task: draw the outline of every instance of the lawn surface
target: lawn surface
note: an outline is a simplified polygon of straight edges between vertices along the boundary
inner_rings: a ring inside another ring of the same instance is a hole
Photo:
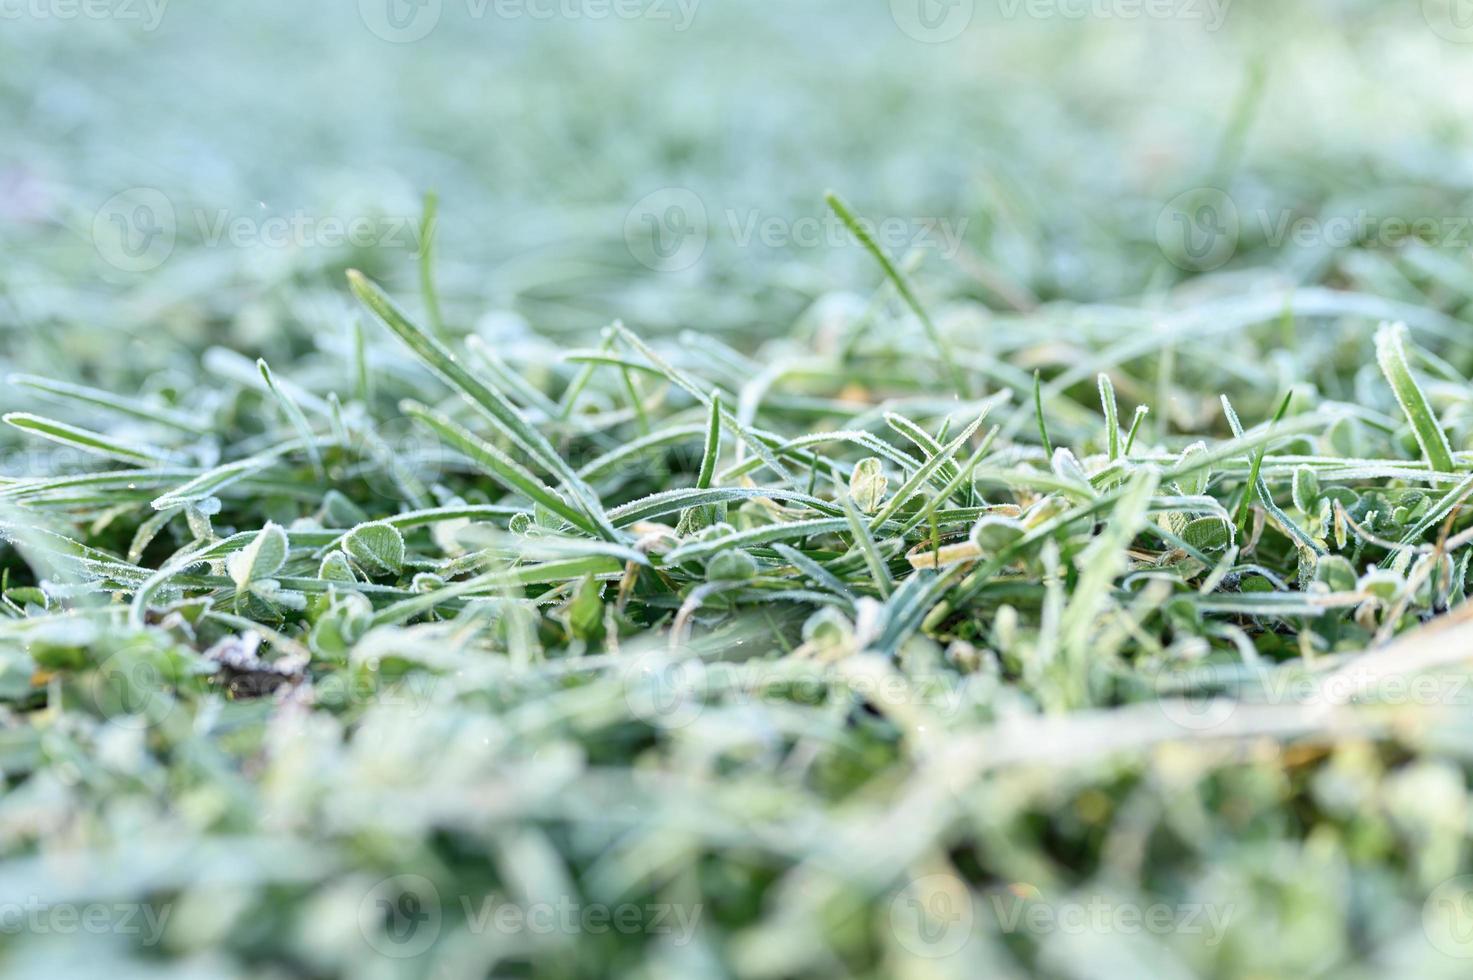
[[[738,7],[714,2],[600,20],[563,11],[549,23],[447,3],[424,37],[398,35],[372,11],[212,11],[179,1],[150,24],[28,8],[0,40],[0,119],[20,137],[0,152],[0,411],[0,969],[14,976],[1266,977],[1462,975],[1473,952],[1469,866],[1473,520],[1473,241],[1465,83],[1473,51],[1440,9],[1323,2],[1290,11],[1241,0],[1213,27],[1191,17],[1045,16],[1004,3],[945,39],[893,6]]]

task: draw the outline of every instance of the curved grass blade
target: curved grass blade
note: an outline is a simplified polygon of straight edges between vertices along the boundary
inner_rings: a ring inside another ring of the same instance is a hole
[[[1455,468],[1452,452],[1446,436],[1424,393],[1411,372],[1406,355],[1406,326],[1400,323],[1384,325],[1379,329],[1375,340],[1378,364],[1408,420],[1425,459],[1433,470],[1440,472],[1452,472]]]

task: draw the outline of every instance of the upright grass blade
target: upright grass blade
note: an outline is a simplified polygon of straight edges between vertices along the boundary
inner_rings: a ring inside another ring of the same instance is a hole
[[[1112,460],[1118,459],[1121,454],[1120,432],[1117,403],[1112,381],[1106,373],[1100,372],[1097,380],[1100,398],[1105,421],[1108,457]]]
[[[356,270],[349,270],[348,279],[353,293],[434,372],[463,395],[499,431],[515,443],[546,471],[556,476],[578,503],[587,518],[586,526],[597,528],[597,533],[609,540],[618,540],[618,533],[608,521],[600,501],[570,466],[504,395],[490,387],[461,365],[458,359],[437,340],[413,324],[397,306],[374,284]]]
[[[967,388],[954,354],[902,273],[884,252],[847,203],[834,190],[825,193],[825,201],[866,250],[874,257],[905,302],[920,321],[950,376],[953,388],[959,397],[967,397]]]
[[[889,597],[893,584],[893,580],[867,523],[850,495],[842,487],[838,493],[853,541],[854,547],[862,556],[877,589],[882,597]]]
[[[371,402],[373,393],[372,378],[368,363],[365,332],[361,318],[355,315],[351,321],[351,333],[353,357],[355,396],[362,403],[366,405]]]
[[[421,292],[430,326],[436,336],[443,341],[448,339],[433,275],[433,258],[438,219],[438,196],[433,190],[424,195],[419,234],[418,268]]]
[[[1240,531],[1246,530],[1249,512],[1260,484],[1260,471],[1267,448],[1266,442],[1258,447],[1252,459],[1244,493],[1235,516],[1235,521]],[[1236,413],[1224,395],[1221,402],[1234,434],[1239,439],[1244,438],[1244,431]],[[1270,422],[1269,427],[1270,432],[1285,415],[1292,398],[1292,391],[1287,393]]]
[[[1406,351],[1407,330],[1404,324],[1384,324],[1378,331],[1375,339],[1378,363],[1399,404],[1411,425],[1415,437],[1429,466],[1436,472],[1451,472],[1456,469],[1450,445],[1425,394],[1410,371]]]
[[[302,411],[286,392],[277,386],[267,362],[263,359],[258,359],[257,365],[263,380],[284,414],[303,443],[318,476],[322,476],[322,459],[317,444],[317,439]]]
[[[711,487],[721,450],[721,406],[719,392],[713,391],[711,395],[711,406],[702,461],[696,484],[697,489],[705,489]]]
[[[1135,411],[1134,417],[1125,441],[1123,453],[1128,456],[1131,452],[1142,423],[1149,414],[1148,406],[1138,405]]]
[[[896,491],[870,522],[870,526],[877,529],[893,517],[899,510],[940,467],[949,463],[965,443],[978,429],[987,415],[986,411],[964,429],[958,436],[918,468]]]
[[[1036,418],[1041,442],[1047,456],[1051,458],[1055,452],[1049,436],[1046,420],[1043,410],[1040,372],[1036,369],[1033,376],[1033,396]]]
[[[801,487],[791,472],[781,463],[769,444],[745,425],[733,414],[720,406],[690,377],[670,364],[636,335],[621,325],[615,324],[615,330],[623,340],[637,350],[671,381],[709,409],[713,409],[721,419],[723,424],[737,434],[748,447],[776,474],[796,489]]]
[[[510,490],[540,504],[578,528],[592,534],[596,533],[595,527],[587,515],[570,505],[554,491],[500,450],[471,433],[444,415],[414,402],[404,402],[400,408],[409,416],[423,423],[454,449],[464,455],[482,471]]]
[[[1091,631],[1096,624],[1098,612],[1109,599],[1110,584],[1127,565],[1126,550],[1140,529],[1148,512],[1149,503],[1159,483],[1159,473],[1153,469],[1144,469],[1137,472],[1125,486],[1102,533],[1092,541],[1079,558],[1080,574],[1061,624],[1064,646],[1071,658],[1071,681],[1082,686],[1083,660]],[[1076,695],[1083,691],[1083,686],[1076,688]]]

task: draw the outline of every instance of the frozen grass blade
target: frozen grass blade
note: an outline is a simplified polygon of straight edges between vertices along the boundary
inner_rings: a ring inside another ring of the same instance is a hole
[[[405,402],[401,407],[406,414],[426,425],[446,443],[507,489],[540,504],[585,532],[597,535],[597,529],[588,516],[570,505],[554,491],[500,450],[471,433],[444,415],[413,402]]]
[[[314,469],[319,477],[323,475],[321,455],[317,445],[317,439],[301,409],[283,390],[277,387],[268,364],[264,359],[258,359],[257,366],[263,380],[291,425],[301,440],[313,464]]]
[[[1120,431],[1117,404],[1113,384],[1108,375],[1102,372],[1097,376],[1098,388],[1105,421],[1107,450],[1109,459],[1118,460],[1121,454]]]
[[[615,541],[618,536],[608,521],[596,496],[543,437],[502,394],[486,385],[460,364],[459,360],[438,341],[414,325],[379,288],[355,270],[349,270],[348,279],[354,294],[434,372],[464,395],[496,428],[519,446],[546,471],[555,475],[577,500],[587,519],[585,525],[597,528],[600,535]]]
[[[907,305],[920,321],[950,376],[953,389],[959,397],[967,398],[967,387],[953,353],[911,287],[907,279],[883,251],[846,202],[833,191],[827,191],[824,200],[850,231],[876,260]]]
[[[1447,438],[1426,396],[1412,374],[1408,363],[1406,349],[1406,327],[1402,324],[1386,324],[1378,330],[1375,340],[1378,364],[1411,426],[1424,458],[1432,469],[1439,472],[1453,472],[1455,465]]]
[[[711,405],[701,466],[697,477],[696,486],[699,490],[711,487],[721,449],[721,407],[719,393],[713,391],[710,400]]]
[[[172,410],[158,407],[88,386],[18,373],[7,378],[11,385],[30,389],[58,399],[73,401],[168,427],[196,436],[207,435],[210,430],[209,426]]]
[[[438,221],[438,195],[430,190],[424,196],[419,232],[418,268],[421,293],[424,300],[426,315],[434,335],[444,341],[448,339],[433,274],[434,247]]]
[[[5,415],[2,420],[20,431],[81,452],[139,466],[168,465],[183,462],[180,456],[163,449],[126,441],[108,435],[29,413],[19,412]]]

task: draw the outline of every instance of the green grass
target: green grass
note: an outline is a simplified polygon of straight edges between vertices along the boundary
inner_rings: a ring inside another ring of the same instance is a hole
[[[1178,86],[1145,77],[1136,25],[981,24],[954,50],[909,42],[885,15],[819,8],[793,22],[726,9],[673,45],[642,25],[494,35],[446,29],[426,46],[365,45],[327,13],[250,22],[287,47],[318,39],[324,84],[312,100],[265,77],[277,62],[181,9],[156,44],[170,71],[117,83],[143,56],[83,30],[39,39],[46,51],[91,54],[97,104],[66,88],[28,127],[26,167],[66,148],[45,221],[15,221],[0,282],[4,422],[0,474],[0,972],[18,976],[1009,976],[1461,976],[1468,853],[1473,449],[1473,263],[1448,242],[1274,244],[1253,212],[1458,216],[1464,199],[1441,62],[1419,56],[1439,38],[1386,12],[1337,13],[1366,34],[1286,48],[1330,16],[1243,3],[1211,45],[1184,35],[1153,49]],[[326,186],[353,213],[398,216],[417,245],[232,251],[182,234],[160,269],[126,275],[72,240],[88,201],[153,179],[177,208],[270,197],[270,211]],[[261,78],[254,90],[199,68],[198,89],[253,123],[301,124],[302,155],[335,176],[301,177],[202,118],[188,178],[137,176],[104,149],[132,130],[172,146],[174,123],[130,109],[159,95],[201,37]],[[629,207],[655,187],[697,188],[714,232],[691,269],[657,272],[622,235]],[[1225,186],[1245,214],[1232,261],[1198,276],[1158,236],[1163,203],[1203,182]],[[822,247],[740,245],[722,231],[728,207],[841,231]],[[972,217],[957,255],[889,246],[883,217]],[[1400,102],[1336,60],[1386,39]],[[1282,107],[1307,76],[1341,86],[1313,119]],[[16,44],[0,98],[15,106],[38,57]],[[346,179],[332,167],[383,152],[388,170]],[[1145,134],[1115,110],[1125,103],[1160,112]],[[1151,133],[1192,134],[1176,158]]]
[[[77,426],[31,413],[6,419],[27,434],[101,456],[104,465],[0,487],[4,534],[17,551],[4,594],[5,765],[17,801],[53,784],[69,799],[130,799],[146,809],[195,798],[206,811],[185,817],[184,855],[215,841],[248,848],[282,836],[313,844],[313,870],[242,865],[241,910],[293,909],[309,939],[221,939],[237,956],[302,963],[334,906],[401,872],[433,880],[447,920],[423,967],[479,927],[450,896],[573,894],[582,903],[665,905],[702,916],[697,936],[515,937],[505,953],[551,972],[706,954],[747,975],[874,969],[931,950],[905,919],[911,879],[969,881],[980,921],[1017,880],[1055,898],[1107,889],[1117,903],[1205,903],[1227,915],[1222,937],[1169,933],[1157,953],[1202,971],[1298,962],[1296,947],[1264,951],[1253,936],[1302,882],[1258,880],[1257,861],[1315,827],[1332,853],[1424,856],[1378,886],[1382,901],[1410,904],[1457,855],[1403,839],[1403,802],[1339,812],[1323,781],[1354,778],[1362,786],[1452,778],[1435,750],[1449,704],[1400,703],[1385,682],[1345,705],[1334,682],[1377,660],[1377,644],[1405,634],[1423,661],[1461,661],[1466,628],[1436,632],[1437,616],[1463,602],[1469,549],[1456,538],[1468,457],[1451,451],[1452,470],[1428,466],[1417,446],[1445,433],[1403,333],[1370,404],[1238,385],[1239,401],[1279,408],[1251,429],[1231,415],[1193,432],[1172,411],[1193,375],[1221,371],[1216,343],[1168,332],[1180,380],[1167,381],[1169,432],[1122,447],[1115,393],[1157,391],[1158,349],[1099,366],[1098,385],[1056,366],[977,402],[929,396],[949,368],[900,311],[844,356],[805,353],[787,365],[611,332],[599,356],[506,365],[537,384],[521,401],[476,366],[461,339],[437,342],[367,278],[350,272],[352,289],[384,331],[367,331],[368,363],[415,362],[356,385],[351,362],[306,399],[283,371],[242,379],[212,405],[146,403],[124,416],[112,395],[30,379]],[[958,954],[1045,965],[1068,937],[1010,932],[993,922]],[[141,856],[121,887],[193,916],[209,894]],[[1369,298],[1339,294],[1347,315],[1313,314],[1321,350],[1370,350]],[[397,410],[421,425],[412,453],[382,450],[367,435]],[[378,956],[349,921],[333,970]],[[1155,857],[1134,867],[1110,836],[1127,820]],[[1276,318],[1242,316],[1236,337],[1250,347],[1274,335]],[[1191,832],[1157,809],[1193,801]],[[524,868],[496,855],[527,846],[544,856]],[[1057,442],[1052,457],[1028,437],[1041,423]],[[1030,317],[1030,342],[1047,346],[1050,323]],[[66,784],[54,782],[65,757],[86,760]],[[190,935],[169,933],[169,953],[186,955]],[[123,431],[158,448],[140,457]],[[1227,891],[1213,876],[1250,875]]]

